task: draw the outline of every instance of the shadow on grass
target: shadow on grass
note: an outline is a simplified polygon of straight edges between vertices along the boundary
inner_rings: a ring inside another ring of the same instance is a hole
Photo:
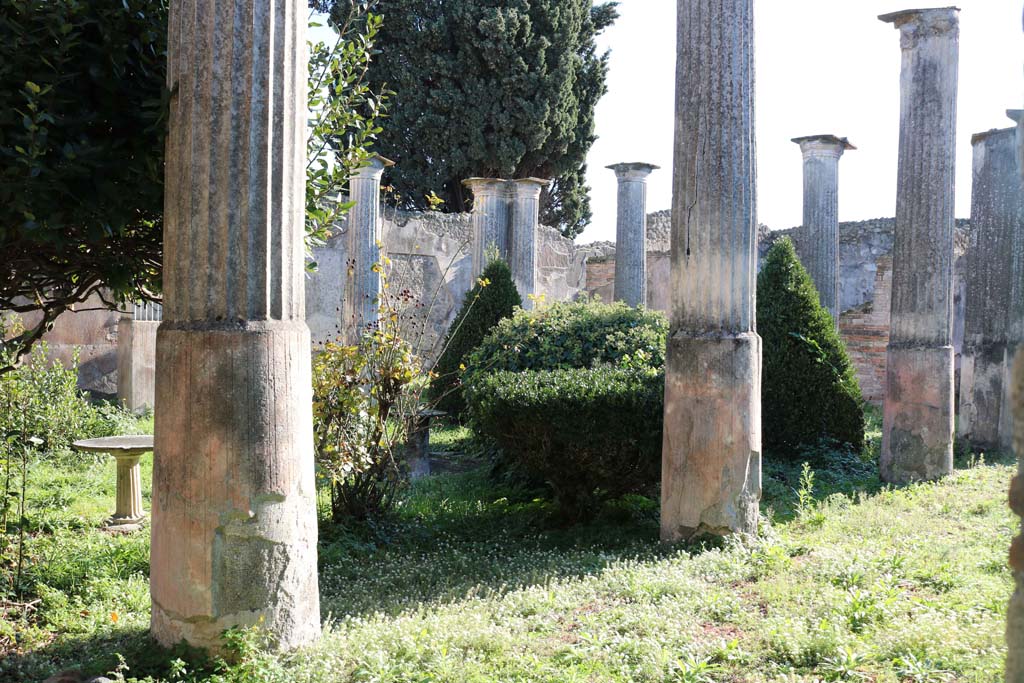
[[[424,606],[497,595],[532,586],[546,586],[557,580],[595,575],[613,563],[628,560],[650,561],[678,552],[680,547],[663,547],[658,542],[658,497],[631,496],[606,505],[592,522],[566,528],[559,525],[557,511],[541,492],[494,484],[485,466],[469,472],[418,481],[390,522],[344,527],[321,523],[320,574],[323,614],[337,619],[381,613],[391,615]]]
[[[141,628],[125,628],[112,633],[63,637],[46,646],[24,654],[12,655],[0,660],[0,683],[26,683],[30,681],[41,681],[59,672],[70,670],[81,672],[83,681],[95,676],[111,676],[122,663],[119,654],[130,668],[123,672],[127,678],[164,678],[169,676],[173,661],[179,658],[189,663],[190,671],[213,671],[213,664],[205,654],[198,650],[182,646],[169,650],[162,648],[150,636],[148,630]]]

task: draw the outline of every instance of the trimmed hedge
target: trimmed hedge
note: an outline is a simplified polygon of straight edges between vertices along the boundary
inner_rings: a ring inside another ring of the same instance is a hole
[[[438,409],[443,410],[454,416],[464,413],[466,406],[461,385],[462,366],[468,354],[476,348],[490,331],[500,320],[512,316],[516,308],[522,306],[522,300],[516,288],[508,265],[496,258],[487,265],[477,283],[465,296],[463,304],[448,331],[442,353],[434,367],[435,377],[431,383],[431,395]]]
[[[605,364],[660,368],[664,366],[668,327],[667,320],[663,314],[640,307],[631,308],[620,302],[609,304],[597,302],[565,302],[548,305],[535,311],[519,311],[511,318],[502,320],[469,357],[466,363],[470,375],[480,372],[571,369],[592,367]]]
[[[863,400],[855,372],[831,315],[819,302],[819,296],[808,273],[801,264],[789,238],[778,241],[769,251],[758,279],[757,326],[763,345],[762,424],[764,449],[778,456],[797,458],[800,446],[813,446],[824,440],[848,444],[858,451],[863,448],[864,430]]]
[[[579,302],[553,304],[534,311],[517,311],[512,318],[502,320],[468,358],[464,384],[472,424],[477,433],[495,442],[508,462],[530,478],[543,480],[550,486],[564,518],[578,521],[602,502],[658,483],[660,472],[664,382],[664,358],[668,326],[663,314],[619,303]]]
[[[664,377],[663,370],[603,366],[590,369],[549,370],[519,372],[501,371],[483,375],[467,387],[466,395],[475,428],[493,439],[512,462],[550,485],[562,515],[569,520],[578,520],[594,510],[601,501],[639,491],[657,482],[660,475]]]

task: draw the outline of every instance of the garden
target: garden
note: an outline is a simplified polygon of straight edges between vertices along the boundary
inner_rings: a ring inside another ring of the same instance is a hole
[[[954,374],[950,346],[917,348],[898,316],[938,321],[928,343],[953,330],[939,295],[889,315],[898,360],[885,411],[866,401],[839,326],[801,259],[809,259],[788,236],[758,254],[754,173],[752,2],[735,2],[723,23],[701,3],[679,2],[680,16],[708,35],[680,45],[679,94],[708,87],[723,116],[680,116],[677,163],[698,165],[678,174],[670,313],[577,287],[547,299],[545,246],[571,244],[593,217],[584,173],[609,66],[596,38],[618,19],[618,3],[571,0],[483,3],[472,0],[224,0],[214,3],[156,0],[0,0],[0,94],[14,104],[0,110],[0,683],[278,683],[875,681],[881,683],[999,682],[1007,669],[1008,600],[1016,585],[1006,554],[1021,523],[1004,502],[1019,461],[1005,448],[984,449],[952,439]],[[131,324],[136,306],[152,311],[151,400],[143,410],[81,387],[98,345],[67,353],[51,344],[58,321],[95,308]],[[81,441],[129,434],[154,447],[133,470]],[[634,218],[634,257],[647,254],[645,191],[619,190],[642,200],[619,213]],[[647,261],[637,258],[630,273],[620,244],[635,299],[646,303]],[[125,493],[140,494],[144,516],[114,524]],[[919,372],[921,358],[935,363],[941,406],[928,404],[931,377]],[[380,226],[387,221],[415,253],[390,252]],[[311,337],[312,319],[332,305],[329,340]],[[953,9],[937,26],[928,39],[955,40]],[[306,29],[312,33],[307,66],[299,57]],[[999,322],[1016,325],[1006,301]],[[933,244],[916,252],[952,257]]]
[[[89,401],[75,388],[75,371],[48,364],[44,350],[0,382],[7,420],[3,609],[0,681],[32,681],[66,670],[68,680],[215,681],[680,681],[761,680],[994,681],[1001,678],[1006,597],[1012,584],[1004,553],[1016,523],[1001,499],[1014,462],[997,454],[960,452],[954,477],[895,489],[878,480],[879,413],[849,398],[856,387],[832,324],[787,241],[774,248],[761,274],[764,295],[759,313],[766,349],[765,397],[783,401],[794,362],[808,380],[796,395],[837,405],[827,414],[848,416],[832,423],[806,422],[807,406],[791,401],[767,416],[760,533],[670,546],[658,542],[658,475],[665,319],[654,311],[598,302],[544,305],[524,312],[504,264],[493,260],[453,325],[442,360],[427,372],[401,339],[401,315],[367,334],[358,346],[327,345],[313,363],[320,531],[318,554],[323,636],[316,645],[283,655],[266,647],[259,628],[229,630],[221,657],[182,646],[166,652],[149,639],[149,532],[118,534],[102,528],[117,488],[110,459],[67,449],[75,437],[152,432],[153,420]],[[432,475],[409,481],[400,413],[406,403],[442,405],[450,417],[431,430]],[[150,507],[151,458],[142,465],[145,507]],[[22,433],[42,435],[19,452]],[[840,372],[819,359],[831,352]]]

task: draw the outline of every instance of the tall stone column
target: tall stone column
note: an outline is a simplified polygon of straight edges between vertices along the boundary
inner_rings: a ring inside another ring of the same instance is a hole
[[[1024,356],[1021,352],[1024,347],[1024,184],[1017,186],[1018,219],[1014,224],[1014,232],[1009,240],[1010,262],[1010,277],[1009,316],[1007,326],[1008,347],[1007,352],[1007,364],[1008,370],[1007,387],[1004,392],[1005,402],[1012,407],[1001,410],[1000,444],[1005,448],[1008,443],[1019,456],[1024,457],[1024,450],[1018,450],[1014,447],[1015,421],[1013,406],[1013,373],[1017,357]],[[1024,177],[1024,110],[1010,110],[1006,113],[1015,124],[1014,146],[1016,153],[1016,167],[1018,177]]]
[[[1024,532],[1019,528],[1010,548],[1009,563],[1014,576],[1015,588],[1007,609],[1006,639],[1008,647],[1008,654],[1005,671],[1005,680],[1009,683],[1018,683],[1024,680]],[[1017,475],[1013,478],[1009,494],[1010,507],[1018,517],[1024,517],[1024,353],[1016,353],[1013,361],[1011,390],[1010,394],[1013,414],[1013,442],[1018,464]],[[1007,113],[1017,121],[1017,141],[1018,167],[1024,192],[1024,111],[1014,110]],[[1022,309],[1024,302],[1019,295],[1015,293],[1013,303],[1014,309],[1012,325],[1024,324]],[[1015,283],[1015,292],[1019,291],[1023,285],[1019,274]],[[1015,253],[1020,255],[1019,245],[1015,245]],[[1019,256],[1015,256],[1015,263],[1019,262]]]
[[[509,225],[511,209],[511,197],[507,180],[502,179],[486,178],[471,178],[463,182],[473,192],[472,233],[472,276],[474,280],[481,274],[486,266],[486,256],[489,249],[495,249],[501,258],[508,261],[509,257]]]
[[[974,445],[985,448],[1012,449],[1012,419],[1008,397],[1010,369],[1013,351],[1010,345],[1011,298],[1024,271],[1014,269],[1014,251],[1020,251],[1024,235],[1024,204],[1017,161],[1016,128],[990,131],[973,136],[973,181],[971,215],[972,231],[966,271],[965,328],[961,365],[959,433]]]
[[[311,412],[310,335],[304,320],[304,207],[307,67],[305,33],[308,9],[301,0],[180,0],[170,5],[168,81],[171,97],[166,159],[164,317],[158,332],[152,518],[151,583],[153,636],[165,647],[181,641],[218,650],[222,631],[230,627],[260,624],[280,649],[311,642],[320,632],[316,551],[317,535]]]
[[[647,222],[646,213],[647,177],[659,166],[643,163],[621,163],[606,167],[615,172],[618,182],[614,298],[632,307],[647,304],[647,273],[646,242]]]
[[[514,283],[523,301],[524,308],[531,309],[533,303],[529,296],[538,293],[538,240],[540,199],[542,190],[548,185],[550,181],[532,178],[510,181],[508,185],[511,190],[512,206],[509,236],[509,263]]]
[[[379,298],[382,292],[382,279],[379,265],[381,261],[381,210],[380,193],[381,179],[385,169],[395,163],[379,155],[374,155],[361,167],[355,171],[349,180],[349,200],[354,203],[348,214],[348,270],[346,292],[344,300],[344,328],[350,336],[349,343],[357,343],[362,331],[369,326],[375,325],[379,318]]]
[[[838,326],[840,312],[838,206],[838,162],[846,150],[856,149],[847,139],[831,135],[817,135],[792,139],[800,146],[803,157],[803,224],[805,235],[801,250],[801,257],[818,291],[821,305],[827,308]]]
[[[661,516],[661,536],[664,541],[682,540],[705,534],[756,531],[761,487],[761,429],[760,400],[761,340],[755,332],[756,223],[754,95],[753,0],[678,0],[676,111],[672,240],[672,301],[666,377]]]
[[[955,139],[959,25],[957,8],[907,10],[879,17],[882,21],[894,24],[900,30],[902,51],[901,106],[897,201],[894,242],[890,344],[887,350],[887,379],[880,464],[883,481],[894,483],[938,479],[953,470],[954,386],[954,355],[952,340]]]

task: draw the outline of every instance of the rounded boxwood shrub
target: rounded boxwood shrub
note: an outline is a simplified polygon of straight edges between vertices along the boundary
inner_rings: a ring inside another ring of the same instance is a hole
[[[540,478],[551,487],[561,514],[571,522],[582,518],[602,501],[645,489],[658,481],[660,475],[664,376],[662,369],[603,366],[590,369],[547,370],[518,372],[502,371],[484,374],[466,388],[474,426],[497,443],[506,457],[532,476]]]
[[[515,309],[522,306],[522,300],[516,288],[508,265],[499,259],[492,259],[485,268],[474,287],[466,294],[461,308],[449,329],[444,343],[443,350],[434,367],[435,378],[431,381],[431,395],[437,408],[455,416],[462,414],[466,407],[461,384],[461,377],[466,356],[478,346],[490,330],[502,319],[512,316]]]
[[[660,474],[664,381],[664,356],[668,323],[662,314],[617,303],[557,303],[534,311],[517,311],[512,318],[501,321],[467,359],[465,394],[472,423],[478,433],[494,442],[508,462],[528,477],[548,483],[563,516],[570,521],[581,519],[602,501],[641,490],[657,482]]]
[[[662,368],[664,364],[668,325],[664,314],[641,307],[631,308],[620,302],[610,304],[584,301],[555,303],[533,311],[522,311],[500,322],[467,359],[467,376],[479,372],[570,369],[592,367],[603,364],[629,364],[644,367]]]
[[[778,241],[769,252],[758,278],[757,325],[763,344],[762,421],[764,449],[776,455],[796,457],[800,446],[813,446],[824,440],[847,444],[859,451],[863,448],[864,430],[863,401],[855,372],[831,315],[819,302],[819,296],[808,273],[799,261],[792,242],[788,238]]]

